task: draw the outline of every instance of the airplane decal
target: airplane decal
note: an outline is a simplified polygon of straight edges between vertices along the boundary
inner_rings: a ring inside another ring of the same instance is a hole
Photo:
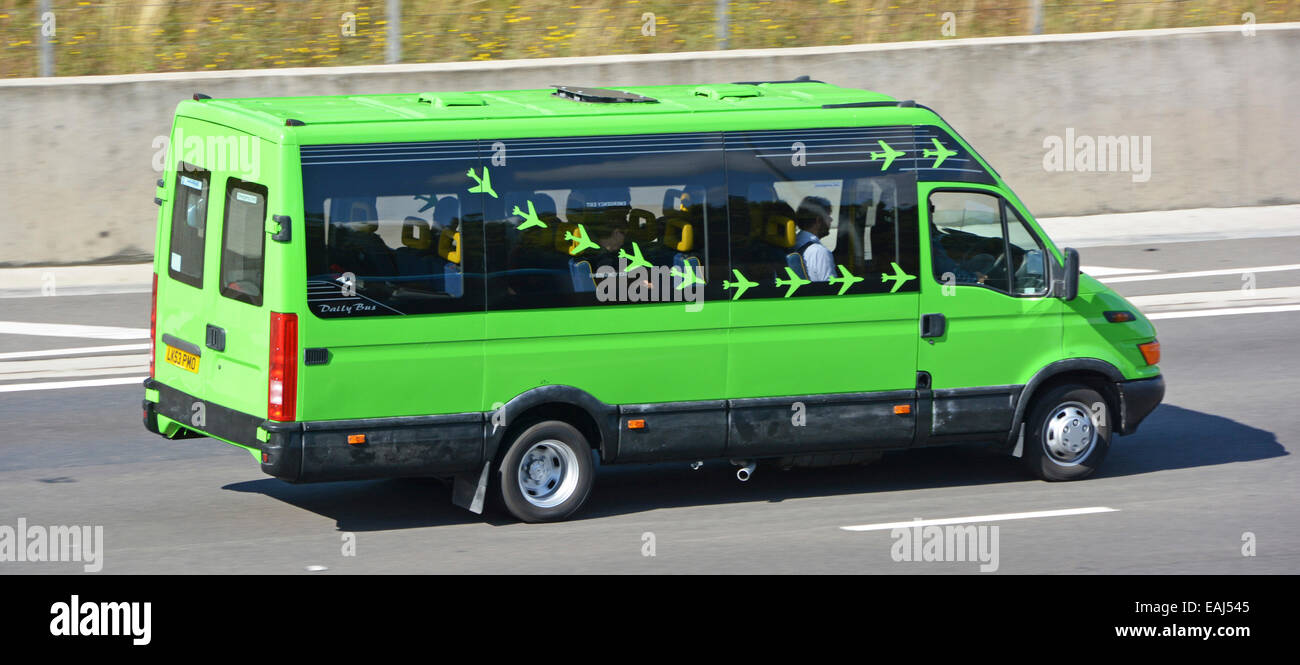
[[[723,289],[728,290],[733,288],[737,289],[735,294],[733,295],[732,300],[737,300],[750,288],[758,285],[758,283],[746,279],[738,269],[733,269],[733,273],[736,278],[736,281],[723,280]]]
[[[486,193],[494,198],[498,198],[497,193],[491,188],[490,175],[486,165],[483,169],[483,175],[481,178],[476,175],[474,168],[470,168],[467,173],[469,177],[475,180],[478,184],[468,189],[469,193]]]

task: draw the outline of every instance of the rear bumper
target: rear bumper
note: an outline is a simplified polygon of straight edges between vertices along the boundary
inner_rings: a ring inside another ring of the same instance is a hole
[[[195,397],[148,378],[145,383],[146,391],[157,391],[158,402],[144,401],[144,424],[148,430],[174,439],[205,434],[258,451],[263,472],[290,482],[306,482],[448,475],[477,468],[483,459],[486,419],[484,413],[328,421],[277,422],[242,413]],[[180,423],[185,429],[169,432],[159,431],[158,415]],[[201,403],[204,416],[201,428],[191,415]],[[362,435],[365,443],[348,444],[348,437]]]
[[[1118,430],[1120,434],[1130,434],[1136,431],[1141,422],[1159,405],[1165,395],[1165,383],[1162,375],[1146,379],[1122,381],[1117,383],[1120,396],[1120,421]]]

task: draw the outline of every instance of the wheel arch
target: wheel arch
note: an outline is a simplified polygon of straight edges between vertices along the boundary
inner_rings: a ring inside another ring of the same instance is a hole
[[[1024,419],[1037,398],[1056,386],[1068,383],[1080,383],[1095,389],[1106,399],[1111,414],[1111,429],[1118,432],[1121,409],[1121,394],[1116,384],[1124,379],[1122,373],[1113,365],[1103,360],[1092,358],[1072,358],[1054,362],[1040,369],[1022,389],[1014,411],[1013,426],[1006,445],[1010,449],[1015,447],[1024,424]]]
[[[601,461],[611,460],[617,455],[618,409],[575,387],[563,385],[546,385],[529,390],[516,396],[488,414],[487,433],[485,439],[484,460],[491,463],[497,460],[503,444],[532,424],[545,420],[560,420],[577,428],[588,440],[589,445],[599,452]]]

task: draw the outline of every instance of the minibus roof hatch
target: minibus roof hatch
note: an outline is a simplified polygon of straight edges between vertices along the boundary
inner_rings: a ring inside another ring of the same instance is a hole
[[[657,99],[629,92],[609,89],[554,85],[556,92],[552,95],[574,101],[600,103],[658,103]]]

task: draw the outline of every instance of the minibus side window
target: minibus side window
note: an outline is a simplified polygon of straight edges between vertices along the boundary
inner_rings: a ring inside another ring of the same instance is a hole
[[[182,162],[178,166],[174,195],[168,264],[169,275],[174,279],[198,288],[202,288],[206,225],[210,180],[210,172]]]
[[[231,178],[227,182],[225,213],[223,228],[220,292],[223,296],[258,306],[262,305],[263,295],[266,201],[267,192],[264,186]]]
[[[734,283],[754,282],[737,299],[913,292],[919,290],[915,278],[919,262],[916,238],[915,176],[910,172],[911,159],[896,155],[885,169],[881,158],[871,159],[871,147],[881,150],[879,142],[906,148],[911,134],[911,127],[792,130],[775,132],[737,132],[727,134],[727,168],[729,200],[731,274],[727,278]]]
[[[477,158],[477,143],[473,140],[401,144],[302,146],[308,307],[322,318],[403,315],[483,311],[482,199],[496,192],[495,173],[487,174]]]
[[[486,306],[492,310],[525,309],[693,301],[721,297],[721,285],[709,277],[711,258],[725,264],[725,243],[710,243],[710,232],[725,230],[722,148],[721,134],[712,133],[484,140],[480,157],[490,172],[498,197],[484,199],[488,281]]]
[[[965,285],[980,285],[1010,294],[1033,296],[1045,294],[1047,289],[1043,248],[1013,208],[1002,198],[990,193],[971,191],[935,191],[930,194],[930,219],[929,230],[933,277],[942,284]]]

